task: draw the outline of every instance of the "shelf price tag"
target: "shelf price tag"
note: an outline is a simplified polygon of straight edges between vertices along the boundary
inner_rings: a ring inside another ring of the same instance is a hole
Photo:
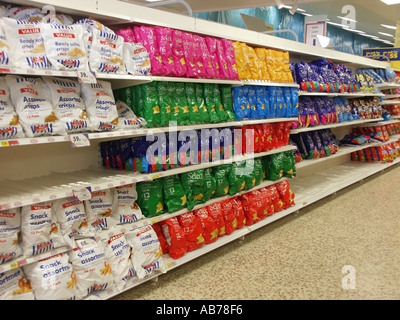
[[[86,187],[79,190],[73,190],[73,197],[76,202],[87,200],[91,199],[92,198],[92,194],[91,187]]]
[[[74,135],[70,135],[70,141],[73,148],[80,147],[85,147],[90,146],[90,142],[89,138],[87,134],[72,134]]]
[[[97,83],[97,80],[95,76],[91,71],[87,70],[77,70],[77,74],[78,80],[80,83],[89,83],[89,84],[93,83]]]

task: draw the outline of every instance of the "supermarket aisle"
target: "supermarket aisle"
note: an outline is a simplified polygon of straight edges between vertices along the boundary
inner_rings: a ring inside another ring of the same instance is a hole
[[[262,228],[248,235],[243,242],[236,241],[222,247],[161,276],[156,285],[148,282],[114,297],[113,300],[154,299],[166,300],[170,299],[197,300],[207,299],[296,300],[323,300],[327,299],[342,300],[400,300],[400,216],[399,212],[400,196],[400,165],[394,167],[338,192],[336,196],[329,197]],[[342,272],[343,266],[351,266],[355,268],[355,289],[342,289],[342,279],[346,276]]]

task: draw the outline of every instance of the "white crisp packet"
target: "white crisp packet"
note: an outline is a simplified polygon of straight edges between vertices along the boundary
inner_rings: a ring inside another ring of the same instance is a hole
[[[157,271],[164,272],[166,271],[162,255],[162,249],[157,235],[151,225],[141,227],[125,233],[125,236],[129,244],[132,248],[132,259],[135,271],[139,279],[141,279],[150,274]]]
[[[138,197],[135,184],[128,184],[120,187],[116,187],[114,191],[114,205],[115,209],[112,214],[112,216],[117,222],[119,224],[133,223],[139,220],[145,218],[141,210],[136,201]]]
[[[80,70],[89,71],[89,68],[86,47],[83,38],[83,27],[80,25],[65,25],[49,24],[43,23],[41,27],[42,29],[42,34],[44,42],[45,52],[47,57],[51,63],[53,68],[57,70]]]
[[[112,32],[101,31],[97,29],[92,29],[93,38],[92,41],[89,55],[90,67],[93,72],[97,73],[126,74],[125,66],[123,58],[123,51],[124,39],[120,36]]]
[[[144,46],[140,43],[136,43],[124,42],[124,59],[126,71],[130,74],[135,75],[150,75],[151,69],[151,62],[149,54]]]
[[[131,258],[131,248],[126,239],[124,234],[120,234],[107,239],[103,240],[106,258],[111,265],[114,283],[119,291],[123,290],[128,280],[132,278],[135,274],[133,264]]]
[[[25,137],[22,127],[19,122],[19,118],[16,112],[14,107],[11,102],[10,97],[10,91],[8,87],[4,77],[0,77],[0,140],[5,139],[20,138]]]
[[[0,211],[0,265],[6,262],[14,259],[22,255],[22,250],[19,243],[19,238],[21,219],[21,211],[19,207],[17,208],[9,209]]]
[[[49,89],[53,109],[57,117],[64,126],[65,131],[69,134],[72,133],[86,132],[90,130],[90,121],[87,113],[85,104],[81,95],[81,85],[77,80],[51,77],[42,77],[43,81]]]
[[[91,125],[91,131],[111,131],[117,129],[119,121],[118,113],[112,88],[110,82],[99,80],[97,80],[97,83],[82,83],[82,94]]]
[[[57,218],[57,220],[60,225],[61,231],[67,243],[72,247],[74,244],[74,239],[76,239],[95,236],[96,233],[93,227],[89,224],[84,205],[83,201],[75,201],[74,197],[69,197],[65,198],[59,199],[53,201],[52,206],[53,209]]]
[[[72,265],[69,261],[69,255],[66,253],[63,253],[35,262],[25,265],[22,267],[30,283],[35,296],[37,300],[78,300],[82,298],[79,294],[77,286],[77,279]]]
[[[97,291],[101,291],[112,288],[114,284],[113,281],[112,268],[110,263],[106,258],[103,246],[95,240],[91,238],[85,238],[87,239],[76,240],[76,248],[70,251],[69,252],[70,260],[76,275],[77,284],[80,294],[84,297],[93,292]]]
[[[12,65],[10,59],[12,56],[11,45],[8,40],[4,29],[4,20],[0,18],[0,67],[8,67]]]
[[[26,277],[22,268],[19,267],[0,273],[0,300],[34,300],[35,298],[29,281]]]
[[[52,210],[52,206],[51,202],[44,202],[35,204],[23,206],[21,210],[21,245],[24,256],[28,257],[50,251],[65,245],[67,245],[61,233],[60,227]]]
[[[66,132],[62,124],[54,112],[48,89],[41,78],[27,77],[12,75],[5,76],[6,82],[11,94],[11,101],[15,109],[25,133],[27,137],[32,137],[54,135],[65,135]]]
[[[118,127],[119,130],[124,130],[135,129],[143,127],[145,127],[147,123],[145,119],[141,117],[137,117],[131,108],[125,103],[120,100],[116,101],[116,106],[119,118]]]
[[[7,9],[7,16],[10,18],[17,20],[24,20],[30,22],[38,22],[43,20],[44,14],[43,14],[41,9],[39,8],[28,6],[12,6]]]
[[[6,37],[11,49],[12,55],[11,60],[13,68],[14,67],[25,69],[51,69],[51,64],[45,52],[45,48],[42,33],[42,22],[29,22],[22,20],[16,20],[9,18],[3,18],[3,26]]]
[[[93,191],[91,195],[91,199],[84,201],[85,207],[86,212],[89,224],[98,232],[104,229],[108,229],[115,225],[115,221],[111,217],[112,213],[114,209],[113,200],[113,194],[111,189],[105,189],[98,191]]]

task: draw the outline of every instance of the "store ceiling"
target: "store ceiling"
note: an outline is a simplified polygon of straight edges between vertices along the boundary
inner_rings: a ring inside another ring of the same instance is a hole
[[[344,22],[337,16],[346,16],[348,12],[342,12],[342,8],[347,5],[353,6],[355,10],[356,29],[366,32],[369,35],[377,36],[384,40],[394,41],[393,37],[379,34],[379,32],[390,34],[394,37],[395,31],[381,26],[383,24],[395,26],[400,19],[400,4],[391,5],[387,5],[379,0],[279,0],[283,4],[295,7],[297,3],[298,8],[304,9],[308,13],[314,15],[326,15],[331,22],[339,24]],[[225,10],[229,10],[260,7],[276,6],[278,1],[272,0],[185,0],[193,13],[209,12]],[[171,4],[158,7],[158,9],[170,11],[182,14],[188,14],[187,8],[181,4]],[[143,0],[121,0],[141,5],[152,5],[157,2],[150,2]],[[166,0],[166,2],[171,2],[171,0]],[[158,3],[164,2],[160,0]]]

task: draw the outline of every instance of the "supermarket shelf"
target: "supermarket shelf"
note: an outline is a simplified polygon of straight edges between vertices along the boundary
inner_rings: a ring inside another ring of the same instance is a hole
[[[374,123],[366,124],[365,123],[364,127],[370,127],[386,125],[391,124],[400,123],[400,120],[394,119],[396,120],[380,121]]]
[[[341,146],[338,151],[338,152],[330,156],[325,157],[317,159],[307,160],[303,160],[303,161],[296,164],[296,168],[299,169],[306,167],[335,158],[348,154],[372,147],[376,147],[385,145],[386,144],[398,141],[400,139],[400,135],[394,135],[390,137],[388,141],[379,143],[380,142],[374,142],[359,146]]]
[[[380,89],[383,90],[387,89],[400,88],[400,83],[389,83],[385,82],[387,83],[379,83],[375,84],[375,88],[376,87]]]
[[[121,138],[145,136],[149,134],[154,134],[164,132],[164,133],[189,130],[195,130],[219,128],[236,127],[251,125],[271,123],[297,121],[297,118],[268,118],[270,119],[250,120],[237,121],[229,122],[217,123],[199,124],[183,126],[152,128],[142,128],[127,130],[104,132],[80,133],[86,135],[89,140],[105,139],[110,138]],[[71,142],[71,137],[76,135],[68,135],[66,136],[47,136],[31,138],[26,138],[2,140],[0,142],[0,148],[5,147],[12,147],[39,144],[57,143],[64,142]]]
[[[400,100],[384,100],[386,101],[382,101],[381,104],[382,105],[396,105],[400,104]]]
[[[145,174],[135,173],[122,170],[101,168],[90,168],[73,172],[61,173],[52,173],[46,176],[40,177],[40,185],[37,178],[21,180],[3,180],[0,189],[1,194],[0,199],[0,210],[8,209],[41,202],[54,200],[72,196],[74,191],[78,191],[84,188],[88,188],[92,191],[96,191],[121,186],[128,184],[151,180],[200,169],[210,168],[215,166],[248,160],[287,151],[295,150],[297,148],[290,145],[284,147],[261,153],[238,155],[231,158],[207,163],[202,163],[164,171]]]
[[[244,84],[243,81],[239,80],[231,80],[217,79],[197,78],[176,77],[156,76],[151,76],[151,80],[154,81],[178,82],[202,83],[208,83],[223,84],[237,86],[241,86]]]
[[[296,178],[289,184],[295,195],[295,205],[285,210],[276,213],[254,224],[235,231],[230,235],[226,235],[217,239],[214,243],[207,244],[196,250],[187,253],[182,257],[178,259],[173,259],[167,253],[163,257],[164,264],[167,272],[185,264],[214,250],[239,239],[245,240],[245,236],[269,224],[293,213],[300,213],[300,210],[330,195],[333,195],[340,190],[391,167],[400,163],[400,157],[391,163],[382,164],[380,163],[370,163],[348,162],[333,168],[322,171],[305,178]],[[162,274],[158,273],[146,278],[139,280],[135,277],[128,283],[124,289],[120,292],[115,289],[95,293],[96,297],[103,299],[109,299],[123,292],[131,289]]]
[[[385,95],[381,93],[372,93],[364,92],[344,93],[336,93],[316,92],[312,92],[300,91],[299,94],[301,96],[309,96],[314,97],[312,96],[332,97],[345,97],[349,98],[368,97],[384,97]]]
[[[336,128],[341,127],[358,125],[372,122],[381,121],[384,119],[382,118],[379,118],[375,119],[366,119],[362,120],[348,121],[340,123],[329,124],[303,128],[293,129],[292,129],[290,133],[293,134],[297,134],[297,133],[313,131],[325,129]]]
[[[385,94],[384,97],[385,100],[390,99],[400,98],[400,94]]]
[[[271,86],[288,87],[299,88],[299,86],[297,83],[293,83],[275,82],[271,82],[264,80],[244,80],[242,81],[243,85],[247,85],[266,86]]]

